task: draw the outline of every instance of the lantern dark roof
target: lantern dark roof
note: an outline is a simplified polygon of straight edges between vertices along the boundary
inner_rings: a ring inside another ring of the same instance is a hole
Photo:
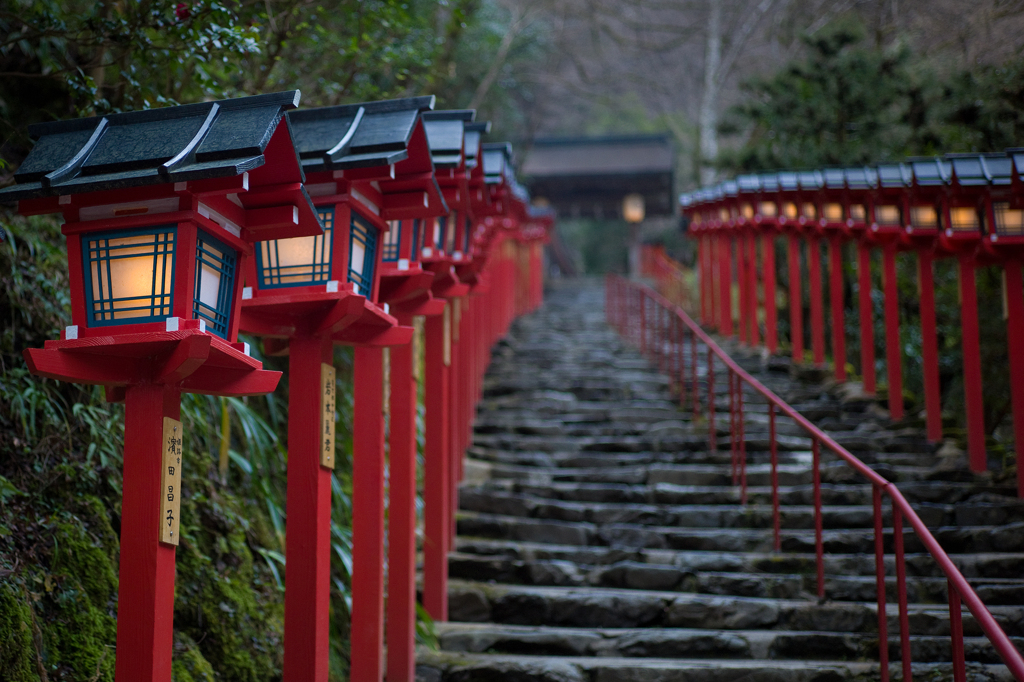
[[[491,124],[488,120],[487,122],[470,122],[464,124],[465,162],[467,167],[471,169],[476,167],[479,160],[477,157],[480,151],[482,135],[490,132]]]
[[[738,185],[738,188],[741,193],[749,193],[756,192],[761,188],[759,176],[752,174],[737,176],[736,181]]]
[[[819,190],[823,185],[824,181],[821,172],[816,170],[812,170],[808,171],[799,171],[798,176],[801,190]]]
[[[954,175],[957,183],[962,186],[985,185],[1008,185],[1012,183],[1013,162],[1010,156],[1006,154],[949,154],[945,157],[952,165]]]
[[[824,187],[830,189],[841,189],[846,186],[844,169],[834,168],[829,168],[822,171]]]
[[[433,96],[427,96],[290,111],[288,115],[303,168],[307,171],[340,170],[350,168],[386,166],[408,158],[408,147],[420,114],[432,110],[435,101]]]
[[[624,196],[639,193],[644,199],[646,216],[668,216],[674,212],[673,190],[676,155],[669,134],[652,135],[628,136],[542,138],[535,140],[522,165],[522,173],[533,195],[547,199],[562,216],[618,218],[621,214]]]
[[[919,186],[942,186],[950,183],[952,175],[952,163],[941,158],[930,157],[926,158],[909,159],[909,165],[913,173],[915,184]]]
[[[502,182],[511,174],[512,148],[511,143],[484,143],[482,147],[484,175],[486,184],[498,184]]]
[[[39,124],[29,125],[29,134],[38,141],[15,175],[17,185],[0,190],[0,201],[5,202],[38,197],[72,194],[212,178],[236,176],[264,165],[267,160],[264,153],[286,110],[296,107],[301,96],[298,90],[285,92]],[[294,181],[303,180],[299,170]]]
[[[777,192],[780,188],[780,179],[779,174],[773,173],[763,173],[759,175],[759,179],[762,191],[768,193]]]
[[[883,188],[893,188],[906,187],[910,185],[913,177],[912,171],[906,164],[900,163],[895,163],[891,164],[881,164],[877,166],[879,186]]]
[[[878,175],[877,170],[869,167],[853,167],[844,169],[844,173],[848,189],[867,189],[874,188],[878,182]]]
[[[798,173],[794,171],[779,171],[776,175],[778,181],[779,189],[783,191],[796,191],[799,187],[799,182]]]
[[[475,110],[448,110],[425,113],[423,117],[429,145],[435,166],[439,168],[456,168],[463,164],[465,145],[465,125],[474,121],[475,115]]]

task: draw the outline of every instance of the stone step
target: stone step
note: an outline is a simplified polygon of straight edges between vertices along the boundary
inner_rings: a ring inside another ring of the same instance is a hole
[[[470,537],[493,538],[557,544],[604,545],[629,549],[664,549],[739,552],[763,552],[772,550],[773,535],[763,529],[703,527],[655,526],[623,523],[596,524],[468,512],[457,513],[457,534]],[[1013,551],[1024,546],[1024,522],[1001,526],[939,527],[930,530],[945,551],[957,553]],[[872,553],[874,549],[874,531],[865,528],[837,529],[826,527],[822,534],[823,548],[825,553]],[[814,530],[784,528],[780,534],[782,551],[787,552],[813,552],[815,548]],[[924,547],[913,529],[908,526],[904,528],[904,544],[906,552],[924,552]],[[885,552],[892,552],[891,529],[886,529],[884,536]]]
[[[589,587],[554,587],[475,583],[452,580],[449,584],[449,619],[453,621],[597,628],[633,628],[644,627],[740,630],[805,630],[852,633],[868,633],[878,631],[875,602],[836,602],[709,595],[663,591]],[[949,613],[946,605],[908,604],[910,632],[919,635],[944,636],[949,634]],[[1008,636],[1024,637],[1024,606],[996,606],[989,610]],[[963,612],[964,636],[984,636],[970,612]],[[889,602],[886,612],[890,632],[898,632],[898,607]]]
[[[596,629],[468,623],[437,623],[436,628],[441,649],[449,652],[516,654],[637,658],[715,658],[730,659],[856,661],[878,660],[878,636],[873,634],[772,630],[731,630],[647,628]],[[951,661],[950,638],[935,636],[911,636],[911,661]],[[966,661],[994,664],[1002,662],[987,638],[964,638]],[[899,637],[889,637],[889,660],[901,660]],[[1021,648],[1024,639],[1016,638],[1015,644]]]
[[[587,565],[562,559],[520,560],[502,557],[454,553],[449,557],[449,575],[454,578],[478,581],[493,581],[512,584],[552,586],[598,586],[642,590],[655,590],[724,595],[792,599],[816,597],[816,578],[813,561],[807,562],[804,573],[778,573],[726,571],[701,571],[679,566],[626,559],[610,564]],[[826,573],[825,598],[837,601],[870,601],[876,599],[876,584],[874,575],[856,576]],[[1024,605],[1024,586],[1019,579],[985,579],[973,578],[968,581],[988,605]],[[947,581],[945,577],[927,577],[909,576],[907,580],[908,599],[921,603],[941,603],[947,598]],[[886,580],[887,600],[897,599],[896,580],[891,569]]]
[[[763,504],[734,505],[722,504],[682,505],[573,502],[547,499],[543,497],[484,488],[463,487],[460,491],[460,509],[466,511],[597,524],[622,523],[657,526],[735,528],[773,528],[773,508]],[[872,528],[874,523],[873,507],[861,505],[823,506],[823,523],[826,528]],[[953,505],[917,504],[915,509],[926,525],[932,527],[951,525],[965,516]],[[813,528],[815,523],[814,507],[805,505],[780,506],[781,528]],[[990,505],[993,517],[999,511],[1003,520],[1024,520],[1024,510],[1017,502],[1008,502],[1001,506]],[[891,525],[891,507],[887,504],[882,511],[884,524]],[[977,517],[987,517],[985,513],[976,513]],[[1007,519],[1012,513],[1020,517]]]
[[[698,660],[643,658],[565,657],[500,654],[472,654],[460,652],[436,652],[421,650],[417,652],[417,682],[596,682],[768,682],[839,682],[878,679],[878,663],[865,662],[707,659]],[[1012,682],[1013,678],[1005,666],[970,663],[968,667],[968,682]],[[951,663],[914,663],[912,672],[915,678],[941,682],[953,679]],[[900,663],[891,663],[890,679],[901,680]]]
[[[631,550],[610,547],[565,545],[480,539],[458,538],[456,544],[457,552],[451,555],[453,565],[460,565],[464,562],[477,562],[474,567],[466,566],[466,570],[495,571],[512,571],[512,565],[506,562],[570,562],[584,568],[609,565],[622,561],[633,561],[657,565],[671,566],[692,572],[791,573],[812,574],[816,571],[815,554],[759,552],[747,553],[663,550],[653,549]],[[970,579],[1005,579],[1018,581],[1024,573],[1024,553],[1000,553],[949,554],[950,558],[964,576]],[[827,575],[875,576],[875,555],[824,554],[824,562]],[[909,553],[904,556],[908,575],[942,578],[943,574],[930,554]],[[885,558],[886,574],[894,575],[895,560],[892,554],[887,554]],[[491,569],[478,562],[495,562]],[[479,580],[497,580],[497,577],[480,578]]]

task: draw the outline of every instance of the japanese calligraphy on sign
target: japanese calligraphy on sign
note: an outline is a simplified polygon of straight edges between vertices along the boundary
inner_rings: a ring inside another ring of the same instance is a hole
[[[320,431],[321,447],[321,466],[333,469],[335,464],[335,443],[336,371],[334,365],[322,363],[321,368],[321,395],[322,411]]]
[[[179,545],[182,452],[183,434],[182,425],[180,421],[165,417],[163,421],[162,464],[160,494],[161,516],[160,542],[173,545]]]

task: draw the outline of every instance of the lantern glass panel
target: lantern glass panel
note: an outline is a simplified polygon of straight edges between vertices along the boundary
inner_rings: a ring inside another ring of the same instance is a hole
[[[875,208],[875,222],[880,225],[897,226],[901,224],[901,213],[899,207],[894,205],[877,205]]]
[[[317,208],[324,231],[322,235],[265,241],[260,243],[256,251],[260,288],[274,288],[320,284],[328,282],[331,278],[333,243],[334,208]]]
[[[817,214],[816,206],[812,203],[803,203],[801,210],[803,216],[809,219],[815,219]]]
[[[375,263],[378,234],[378,230],[367,221],[353,211],[351,220],[348,281],[355,285],[356,293],[369,298],[372,292],[373,272]]]
[[[798,212],[797,207],[795,203],[789,202],[784,203],[782,208],[783,214],[786,218],[793,219],[797,218]]]
[[[866,211],[864,205],[860,204],[850,204],[849,209],[849,218],[857,222],[865,222],[866,218]]]
[[[753,218],[754,213],[752,205],[748,203],[744,203],[741,207],[742,216],[748,219]]]
[[[83,235],[82,242],[87,317],[89,326],[99,326],[160,321],[171,315],[173,300],[176,226],[167,225],[141,230],[122,230]]]
[[[412,231],[411,248],[410,252],[412,260],[418,260],[420,245],[420,238],[422,222],[421,219],[414,219],[412,222]]]
[[[402,227],[402,221],[398,220],[388,221],[389,226],[389,230],[384,234],[382,242],[382,260],[390,262],[398,261],[399,255],[399,249]]]
[[[195,317],[206,321],[208,330],[216,335],[226,339],[230,323],[234,293],[237,258],[237,252],[223,243],[200,230],[197,234],[196,273],[193,313]]]
[[[997,233],[1001,235],[1024,235],[1024,210],[1018,209],[1011,209],[1009,202],[998,202],[993,204],[993,209],[995,220]]]
[[[433,247],[439,251],[443,250],[445,242],[445,235],[447,223],[447,219],[444,215],[443,216],[435,217],[432,228],[431,242]]]
[[[719,209],[719,219],[723,221],[728,221],[731,217],[728,209],[724,207]]]
[[[838,203],[826,203],[823,207],[823,214],[826,220],[830,222],[840,222],[843,218],[843,214],[842,205]]]
[[[458,222],[457,214],[452,216],[450,228],[445,231],[444,251],[449,254],[455,251],[456,234]]]
[[[760,202],[758,207],[758,211],[760,215],[768,217],[773,217],[777,215],[776,204],[773,202]]]
[[[915,227],[934,229],[938,229],[938,215],[935,206],[925,205],[923,206],[915,206],[911,207],[911,225]]]
[[[950,228],[957,231],[976,231],[980,229],[980,225],[978,211],[972,207],[954,207],[950,209]]]

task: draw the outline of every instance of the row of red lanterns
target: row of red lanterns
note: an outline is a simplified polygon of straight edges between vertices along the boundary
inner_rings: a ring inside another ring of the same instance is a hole
[[[871,296],[871,249],[879,248],[882,254],[887,379],[890,415],[896,419],[903,417],[899,301],[896,283],[896,253],[905,250],[917,255],[927,436],[934,442],[942,438],[933,264],[936,258],[957,258],[961,299],[962,348],[969,461],[975,472],[986,468],[979,329],[975,275],[977,266],[998,265],[1004,269],[1004,303],[1010,349],[1024,347],[1024,294],[1020,267],[1024,250],[1024,149],[992,154],[956,154],[874,166],[748,174],[680,197],[680,207],[700,245],[701,311],[703,321],[732,336],[732,253],[735,245],[740,309],[738,336],[747,343],[759,344],[757,250],[760,243],[766,347],[773,352],[778,348],[775,269],[775,237],[788,236],[791,348],[794,361],[803,361],[801,241],[808,247],[811,352],[815,363],[825,362],[824,304],[821,271],[821,241],[829,243],[832,352],[836,380],[844,381],[846,360],[842,270],[844,242],[856,242],[861,362],[865,392],[875,392],[873,304]],[[1024,358],[1008,354],[1016,443],[1024,443]],[[1018,466],[1019,488],[1024,492],[1024,471]]]
[[[331,471],[334,466],[335,381],[332,347],[354,345],[352,680],[381,680],[384,673],[384,547],[388,546],[387,680],[414,680],[415,592],[416,401],[414,319],[424,318],[426,384],[424,605],[436,620],[447,619],[447,553],[452,544],[458,481],[491,345],[515,318],[541,303],[541,250],[554,219],[533,209],[511,170],[511,146],[481,142],[490,125],[475,122],[473,111],[434,111],[433,96],[299,110],[299,92],[287,92],[30,126],[36,145],[14,175],[18,184],[0,191],[0,202],[16,202],[22,215],[61,214],[67,239],[73,323],[43,348],[24,351],[30,370],[44,377],[105,386],[108,399],[126,401],[126,412],[116,680],[170,681],[175,563],[181,491],[180,394],[253,395],[274,391],[281,374],[265,370],[236,337],[240,331],[261,337],[265,354],[290,357],[284,674],[287,680],[327,680]],[[390,523],[385,544],[384,349],[390,349]]]

